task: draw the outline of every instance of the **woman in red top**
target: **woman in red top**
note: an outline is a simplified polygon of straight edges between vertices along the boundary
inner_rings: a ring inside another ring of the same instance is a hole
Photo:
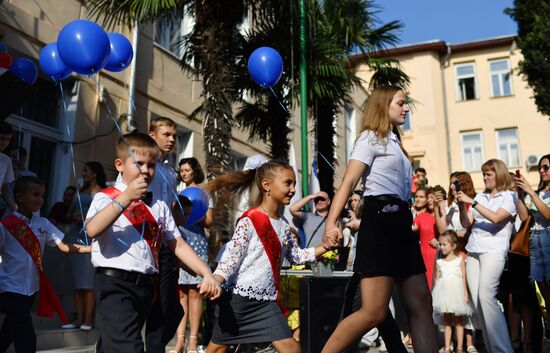
[[[417,215],[413,221],[413,230],[417,231],[419,235],[420,245],[422,255],[426,269],[426,276],[430,290],[432,289],[433,279],[433,275],[437,251],[438,242],[436,236],[436,223],[434,215],[435,196],[430,189],[420,188],[415,192],[415,207],[423,207],[423,211],[417,213]]]

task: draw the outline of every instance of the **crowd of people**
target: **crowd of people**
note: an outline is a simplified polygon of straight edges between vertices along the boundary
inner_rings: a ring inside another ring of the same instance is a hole
[[[176,338],[172,353],[199,351],[199,344],[208,344],[206,352],[226,352],[231,345],[270,341],[277,352],[299,353],[299,324],[291,323],[281,299],[280,272],[284,258],[290,264],[313,263],[327,252],[340,248],[344,270],[353,271],[347,290],[341,320],[323,349],[323,353],[353,351],[362,337],[379,334],[388,352],[407,352],[408,345],[418,352],[500,352],[542,352],[546,313],[550,295],[550,155],[544,155],[538,163],[539,185],[534,189],[520,172],[511,173],[502,161],[491,158],[481,166],[484,185],[474,185],[469,173],[458,171],[451,174],[448,187],[429,186],[426,169],[413,169],[397,128],[404,123],[409,108],[407,94],[397,86],[383,86],[373,91],[367,102],[362,133],[358,137],[340,186],[334,195],[321,191],[291,203],[295,190],[295,173],[288,164],[261,158],[249,168],[219,176],[202,187],[209,194],[221,195],[219,201],[230,205],[244,197],[245,209],[238,215],[232,236],[217,255],[215,267],[209,261],[209,228],[212,223],[213,199],[202,220],[189,226],[186,221],[186,200],[177,192],[184,188],[200,186],[206,178],[197,158],[182,158],[177,169],[163,162],[176,145],[176,123],[164,117],[152,119],[148,133],[130,133],[120,138],[115,147],[117,180],[109,186],[102,164],[92,161],[85,163],[81,174],[83,186],[67,186],[62,199],[42,218],[39,213],[44,202],[45,184],[25,167],[26,150],[18,147],[10,151],[10,156],[0,153],[0,181],[3,197],[0,227],[0,299],[5,318],[0,333],[0,353],[14,343],[17,352],[35,352],[36,342],[30,310],[36,293],[40,290],[39,311],[58,312],[66,329],[90,330],[96,325],[100,331],[96,352],[164,352],[169,341]],[[73,277],[75,316],[68,321],[43,273],[42,258],[45,243],[69,254],[69,262]],[[13,132],[8,124],[0,122],[0,152],[8,147]],[[523,236],[525,231],[529,240],[528,252],[511,251],[511,243]],[[212,330],[201,338],[200,329],[206,312]],[[393,319],[400,314],[398,307],[404,307],[405,326]],[[444,342],[439,346],[435,326],[441,327]],[[286,205],[292,218],[287,220],[281,214]],[[145,342],[141,332],[145,324]]]

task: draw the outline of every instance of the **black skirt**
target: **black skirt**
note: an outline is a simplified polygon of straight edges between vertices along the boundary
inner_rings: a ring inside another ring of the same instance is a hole
[[[229,293],[225,293],[215,302],[214,313],[214,326],[211,341],[217,344],[237,344],[271,342],[291,338],[292,334],[287,322],[278,305],[275,301],[270,301],[256,300],[238,295]]]
[[[420,248],[418,235],[412,231],[412,215],[406,203],[400,200],[381,200],[366,196],[358,238],[354,266],[354,272],[359,272],[366,277],[387,276],[402,279],[417,274],[426,272]]]

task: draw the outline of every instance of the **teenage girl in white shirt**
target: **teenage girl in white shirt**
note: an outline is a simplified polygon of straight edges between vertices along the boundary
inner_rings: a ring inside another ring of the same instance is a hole
[[[354,271],[361,273],[361,309],[349,316],[340,323],[324,347],[323,353],[339,353],[359,337],[384,320],[394,284],[398,285],[407,303],[414,348],[416,352],[431,353],[437,352],[436,336],[433,328],[431,295],[427,283],[424,265],[417,236],[412,231],[412,216],[408,202],[412,181],[412,166],[400,142],[398,126],[404,124],[409,110],[407,95],[399,86],[381,86],[373,91],[368,100],[364,120],[363,131],[357,140],[345,172],[342,183],[335,196],[326,223],[324,241],[342,237],[337,221],[351,191],[355,188],[362,176],[363,183],[364,208],[358,238]]]

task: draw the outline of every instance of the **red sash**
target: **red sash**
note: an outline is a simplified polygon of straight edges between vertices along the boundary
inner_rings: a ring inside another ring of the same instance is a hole
[[[65,323],[69,322],[62,307],[61,303],[43,270],[43,265],[41,255],[41,247],[38,239],[32,230],[25,221],[14,215],[10,215],[0,221],[8,231],[19,243],[27,252],[37,267],[40,276],[39,299],[37,310],[37,316],[52,317],[57,311],[58,317]]]
[[[154,258],[156,268],[158,269],[158,260],[161,242],[161,234],[159,225],[150,212],[146,205],[141,201],[133,201],[125,210],[123,214],[140,234],[143,232],[143,236],[147,243]],[[109,187],[101,191],[111,198],[114,199],[122,192],[114,187]]]
[[[280,279],[280,266],[282,254],[282,247],[279,239],[271,223],[269,218],[266,213],[255,208],[253,208],[246,211],[240,218],[248,217],[251,221],[259,237],[270,262],[274,279],[275,287],[277,291],[277,303],[285,317],[288,313],[288,309],[281,304],[280,299],[280,291],[279,287]]]

